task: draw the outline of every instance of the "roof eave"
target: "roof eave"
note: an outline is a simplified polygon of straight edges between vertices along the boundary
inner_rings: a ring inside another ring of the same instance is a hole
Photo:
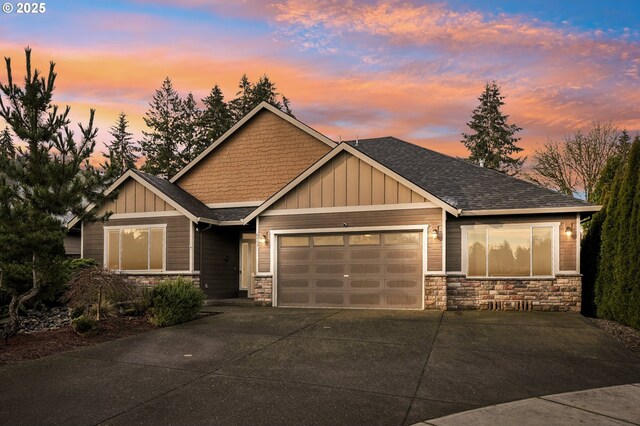
[[[505,215],[543,214],[548,213],[594,213],[601,210],[602,206],[598,205],[593,205],[589,206],[558,207],[538,208],[512,209],[495,209],[473,210],[462,210],[459,216],[482,216]]]

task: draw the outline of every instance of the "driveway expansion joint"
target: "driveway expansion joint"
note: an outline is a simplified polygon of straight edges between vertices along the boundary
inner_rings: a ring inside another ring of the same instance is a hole
[[[409,415],[412,407],[415,401],[426,370],[426,368],[431,357],[437,336],[442,324],[442,321],[444,316],[444,312],[441,312],[440,317],[431,341],[429,347],[429,353],[420,373],[412,399],[410,404],[405,414],[402,424],[406,424]]]
[[[638,423],[633,423],[623,419],[591,410],[573,405],[565,403],[551,399],[548,399],[553,395],[547,395],[536,398],[548,402],[550,402],[569,408],[580,410],[595,415],[612,419],[618,421],[624,422],[625,423],[634,425],[638,425]]]

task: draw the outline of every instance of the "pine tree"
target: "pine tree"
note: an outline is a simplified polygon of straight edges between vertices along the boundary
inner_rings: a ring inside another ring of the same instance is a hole
[[[239,90],[236,95],[237,97],[229,103],[229,107],[234,123],[241,119],[254,108],[263,101],[268,103],[288,114],[294,116],[290,106],[290,100],[283,95],[277,92],[276,84],[270,80],[266,74],[262,76],[256,84],[251,83],[245,73],[241,79],[239,85]]]
[[[179,144],[182,109],[182,102],[178,94],[174,89],[171,80],[167,77],[163,82],[162,87],[156,91],[152,101],[144,119],[149,131],[143,131],[144,138],[141,142],[142,153],[147,158],[141,169],[149,173],[162,177],[169,178],[179,171],[184,164],[179,154],[180,150]]]
[[[0,135],[0,156],[13,159],[15,156],[15,149],[9,128],[5,126],[5,128]]]
[[[254,106],[253,87],[246,74],[243,74],[238,86],[239,90],[236,94],[236,98],[231,101],[229,105],[230,112],[234,123],[241,119],[252,110]]]
[[[31,49],[26,49],[26,72],[23,88],[14,83],[10,59],[6,58],[7,84],[0,83],[0,115],[11,129],[15,143],[22,146],[18,149],[11,148],[15,156],[0,156],[0,247],[8,248],[0,250],[0,284],[11,297],[9,308],[10,321],[4,331],[5,337],[16,333],[19,327],[18,308],[35,297],[45,288],[61,281],[63,275],[64,245],[65,229],[61,219],[70,212],[82,219],[92,219],[91,213],[84,213],[84,205],[103,202],[101,175],[88,161],[94,149],[97,130],[93,126],[95,111],[91,110],[87,127],[80,125],[80,141],[76,139],[69,125],[69,107],[61,111],[52,102],[56,76],[54,62],[50,64],[48,75],[44,76],[37,70],[31,69]]]
[[[132,168],[136,168],[136,162],[139,157],[140,148],[135,143],[132,137],[132,133],[128,131],[129,124],[125,114],[121,112],[118,117],[116,124],[111,127],[109,132],[112,138],[106,145],[108,152],[102,154],[107,160],[103,167],[105,171],[105,177],[106,185],[110,185],[114,181],[128,169]]]
[[[225,103],[223,94],[217,83],[212,89],[209,95],[202,100],[205,107],[199,119],[199,124],[202,140],[200,150],[204,149],[225,133],[232,125],[232,120],[228,105]]]
[[[204,149],[202,139],[202,130],[199,126],[201,112],[198,107],[192,93],[189,93],[187,98],[180,102],[180,111],[178,129],[178,156],[181,163],[179,170],[192,160]]]
[[[495,82],[491,84],[487,83],[484,91],[478,99],[481,104],[473,111],[471,121],[466,124],[476,133],[468,134],[464,133],[462,142],[470,152],[469,161],[513,176],[519,172],[525,160],[521,157],[513,159],[512,154],[523,151],[515,144],[521,139],[514,135],[522,129],[513,124],[507,124],[508,116],[502,113],[501,108],[504,104],[504,97],[500,93],[500,89]]]
[[[618,138],[618,144],[617,148],[618,154],[622,156],[622,157],[626,157],[630,150],[631,144],[631,138],[626,129],[623,129]]]
[[[602,242],[600,251],[598,272],[596,280],[596,303],[598,316],[611,319],[640,329],[640,259],[638,255],[640,251],[640,137],[636,137],[631,147],[625,164],[616,175],[606,206],[606,215],[602,229]]]

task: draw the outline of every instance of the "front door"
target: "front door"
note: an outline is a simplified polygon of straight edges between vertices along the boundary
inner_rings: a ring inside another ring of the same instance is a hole
[[[256,238],[255,234],[242,234],[240,245],[240,279],[239,286],[240,290],[247,291],[248,296],[253,297],[255,290],[254,288],[256,265]]]

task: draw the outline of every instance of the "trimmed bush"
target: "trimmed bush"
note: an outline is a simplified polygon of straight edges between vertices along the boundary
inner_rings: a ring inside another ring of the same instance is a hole
[[[640,329],[640,248],[640,137],[636,137],[632,146],[625,166],[619,170],[613,182],[610,197],[605,207],[606,213],[602,227],[602,234],[597,275],[595,286],[595,293],[598,316],[616,321]]]
[[[73,319],[71,324],[73,329],[77,334],[82,335],[92,335],[97,333],[98,331],[97,321],[93,320],[82,315],[74,319]]]
[[[161,327],[170,326],[192,320],[196,317],[204,302],[205,298],[204,293],[189,280],[179,277],[178,278],[165,280],[156,286],[151,290],[150,301],[150,306],[152,315],[150,321],[154,324]]]

